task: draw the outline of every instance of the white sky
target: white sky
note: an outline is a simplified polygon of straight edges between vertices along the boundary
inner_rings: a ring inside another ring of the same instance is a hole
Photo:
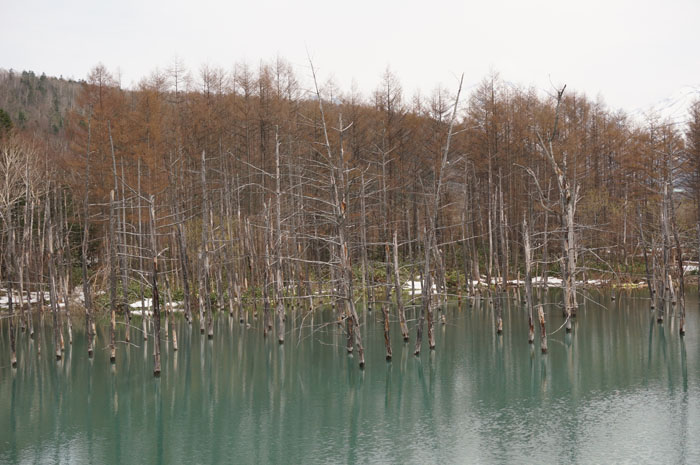
[[[454,89],[459,73],[464,72],[467,86],[475,85],[493,69],[508,81],[549,90],[552,84],[563,84],[594,98],[600,95],[610,107],[634,112],[666,99],[678,99],[680,95],[700,96],[700,0],[633,1],[597,0],[570,2],[563,0],[484,0],[477,2],[445,0],[366,1],[302,0],[290,2],[266,0],[230,2],[166,0],[151,1],[141,0],[0,0],[0,68],[30,69],[38,73],[81,79],[98,61],[121,73],[123,86],[132,85],[158,67],[164,70],[177,54],[195,73],[203,62],[229,69],[242,60],[255,67],[261,59],[270,61],[278,55],[293,63],[301,79],[308,79],[307,48],[323,81],[332,76],[343,92],[349,90],[353,80],[365,95],[376,87],[388,65],[400,79],[407,100],[418,89],[428,95],[438,83]]]

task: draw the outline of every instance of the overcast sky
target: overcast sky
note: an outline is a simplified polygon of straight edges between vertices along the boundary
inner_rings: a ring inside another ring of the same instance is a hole
[[[634,112],[663,100],[700,95],[700,0],[633,1],[597,0],[570,2],[562,0],[403,1],[361,0],[341,2],[332,0],[217,2],[211,1],[81,0],[0,0],[0,67],[81,79],[100,61],[112,71],[121,71],[122,84],[129,87],[158,67],[164,70],[177,54],[195,72],[202,63],[233,69],[233,63],[245,61],[251,65],[280,56],[292,62],[303,80],[308,76],[307,49],[323,80],[332,76],[342,90],[348,90],[353,82],[366,94],[376,87],[387,66],[400,78],[407,98],[418,89],[427,95],[438,83],[453,88],[460,73],[465,72],[465,83],[471,87],[494,70],[508,81],[545,90],[562,83],[593,98],[601,96],[610,107]]]

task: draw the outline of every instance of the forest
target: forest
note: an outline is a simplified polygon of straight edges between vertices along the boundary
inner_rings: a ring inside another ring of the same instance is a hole
[[[207,65],[191,71],[177,60],[127,89],[102,65],[98,65],[80,82],[26,72],[0,71],[0,302],[13,353],[1,356],[17,364],[16,339],[34,336],[34,315],[47,314],[53,329],[52,346],[44,349],[60,360],[75,323],[87,328],[89,357],[93,357],[96,322],[108,321],[110,360],[118,358],[117,324],[125,326],[125,340],[154,338],[154,375],[160,374],[160,338],[169,338],[177,351],[174,317],[181,312],[188,322],[199,321],[202,333],[213,338],[215,313],[224,314],[282,344],[296,336],[287,328],[289,317],[313,326],[315,310],[330,306],[361,368],[364,364],[362,312],[381,311],[387,360],[392,358],[392,337],[412,342],[416,356],[422,351],[424,326],[429,349],[435,348],[434,328],[446,319],[440,310],[449,300],[492,299],[496,334],[503,332],[502,296],[513,294],[524,302],[530,344],[538,333],[541,351],[547,352],[546,322],[536,289],[562,287],[561,309],[568,332],[586,286],[631,287],[644,287],[657,321],[678,316],[680,334],[685,333],[685,286],[696,284],[700,243],[700,99],[694,101],[683,124],[652,114],[634,117],[564,86],[537,89],[514,85],[494,73],[468,88],[457,78],[451,88],[438,87],[428,94],[404,95],[399,77],[387,69],[371,95],[340,89],[332,80],[320,81],[312,63],[302,73],[281,58],[255,66],[239,64],[231,71]],[[399,321],[400,335],[390,334],[390,321]],[[418,309],[415,321],[406,318],[407,307]]]

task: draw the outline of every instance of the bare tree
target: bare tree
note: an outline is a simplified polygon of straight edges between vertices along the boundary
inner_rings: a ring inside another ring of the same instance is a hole
[[[553,146],[553,142],[557,136],[558,125],[562,100],[566,85],[564,85],[557,93],[555,116],[553,127],[546,141],[538,131],[537,135],[538,145],[541,152],[549,162],[556,176],[559,193],[559,216],[563,231],[562,238],[563,267],[562,267],[564,282],[564,313],[566,320],[566,331],[571,332],[571,319],[576,313],[576,289],[575,285],[577,248],[576,235],[575,215],[579,192],[579,187],[571,177],[568,167],[568,155],[566,151],[562,151],[561,162],[557,162]]]

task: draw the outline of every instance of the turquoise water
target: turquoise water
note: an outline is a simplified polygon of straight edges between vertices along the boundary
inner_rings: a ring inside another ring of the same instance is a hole
[[[162,377],[152,376],[152,339],[145,343],[132,332],[133,345],[119,344],[116,365],[109,364],[106,326],[99,326],[96,357],[88,361],[82,321],[75,321],[74,340],[60,363],[52,358],[50,317],[45,319],[41,357],[25,335],[19,335],[17,369],[10,368],[7,321],[3,319],[0,343],[0,463],[129,463],[694,463],[700,463],[700,322],[697,298],[688,299],[687,336],[679,337],[674,317],[657,326],[641,293],[621,295],[616,301],[592,291],[581,308],[572,335],[559,331],[549,336],[549,354],[540,354],[538,337],[534,347],[527,344],[526,312],[514,301],[509,301],[504,314],[504,334],[498,337],[493,330],[493,313],[486,301],[446,309],[447,325],[436,325],[436,351],[424,347],[420,358],[414,356],[415,321],[411,321],[411,343],[402,343],[397,324],[392,325],[393,361],[385,362],[381,312],[363,314],[367,365],[363,372],[345,351],[344,338],[336,324],[325,324],[332,312],[316,313],[313,328],[300,329],[301,315],[289,314],[286,344],[279,346],[274,336],[265,341],[257,321],[247,330],[223,313],[216,316],[214,340],[207,340],[198,327],[177,319],[179,352],[163,342]],[[563,322],[560,310],[548,305],[548,332],[554,332]]]

